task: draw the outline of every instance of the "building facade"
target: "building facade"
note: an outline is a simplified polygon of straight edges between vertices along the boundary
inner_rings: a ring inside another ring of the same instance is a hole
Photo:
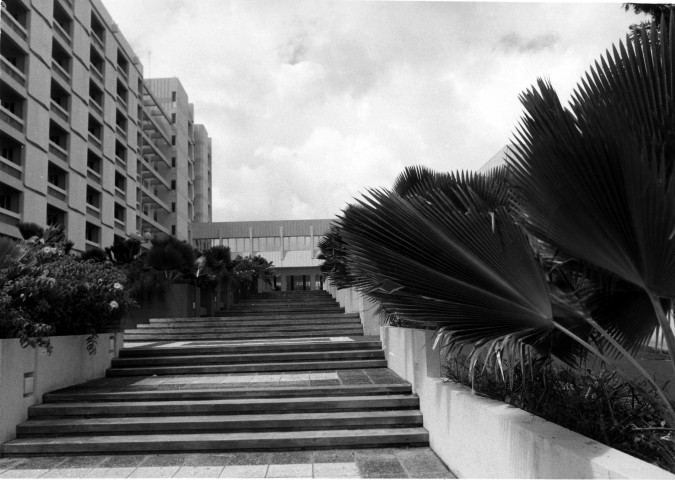
[[[258,255],[273,263],[276,271],[273,289],[282,291],[303,290],[321,290],[322,280],[319,266],[324,262],[316,258],[320,252],[317,245],[320,240],[328,231],[333,220],[327,219],[308,220],[232,222],[193,223],[191,235],[195,246],[202,250],[218,245],[229,246],[233,259],[238,255],[243,257]]]
[[[174,230],[179,238],[188,239],[188,223],[196,217],[188,205],[194,202],[194,187],[189,188],[190,180],[194,183],[194,165],[190,166],[189,148],[176,149],[171,140],[182,126],[172,123],[172,111],[165,110],[163,99],[151,88],[152,82],[143,80],[143,67],[100,0],[10,0],[2,10],[0,42],[0,235],[18,237],[17,222],[24,221],[43,225],[56,224],[63,225],[76,250],[108,246],[117,238],[125,238],[132,234],[171,234]],[[192,107],[188,105],[180,115],[192,117]],[[199,207],[210,211],[210,196],[207,204]],[[173,211],[174,197],[184,200],[175,202],[177,212]],[[205,178],[210,179],[210,150],[208,154],[209,173]],[[178,193],[178,184],[186,188]]]

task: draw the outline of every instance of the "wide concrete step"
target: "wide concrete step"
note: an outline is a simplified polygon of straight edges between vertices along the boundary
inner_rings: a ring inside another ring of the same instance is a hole
[[[367,411],[345,412],[225,415],[204,415],[149,417],[128,417],[118,418],[112,417],[39,419],[29,420],[17,426],[17,437],[22,438],[41,435],[113,435],[135,433],[151,434],[156,433],[189,433],[215,431],[220,432],[240,432],[261,430],[270,431],[290,431],[331,429],[376,428],[405,428],[422,426],[422,413],[418,410],[396,410],[392,411]]]
[[[263,363],[268,362],[275,363],[288,362],[328,360],[332,361],[343,360],[384,359],[384,350],[374,350],[335,351],[313,352],[258,353],[242,354],[225,354],[166,356],[156,357],[117,358],[112,360],[112,368],[164,365],[194,365]]]
[[[346,360],[327,360],[266,363],[232,364],[197,365],[149,366],[110,368],[106,371],[108,376],[169,375],[202,374],[258,372],[275,372],[286,371],[290,372],[320,370],[376,368],[387,368],[386,359]]]
[[[11,441],[2,445],[2,455],[100,453],[165,452],[286,449],[291,448],[338,448],[380,446],[426,445],[428,441],[428,432],[419,426],[410,428],[378,428],[374,429],[293,431],[224,433],[125,435],[71,436],[24,438]]]
[[[237,315],[232,314],[225,316],[185,317],[179,318],[156,318],[150,319],[150,323],[160,323],[168,321],[184,321],[188,322],[197,320],[206,322],[211,321],[223,321],[254,320],[275,320],[298,319],[304,319],[308,318],[315,319],[355,318],[360,318],[358,313],[323,313],[301,312],[285,314],[273,313],[265,313]]]
[[[239,306],[252,305],[338,305],[340,303],[331,298],[318,297],[316,298],[295,299],[293,298],[263,298],[244,300],[233,305]]]
[[[204,320],[204,319],[185,320],[177,319],[166,319],[138,325],[137,328],[156,328],[160,327],[181,328],[208,327],[264,327],[269,325],[276,326],[290,326],[311,325],[360,324],[360,319],[357,317],[348,317],[336,316],[332,318],[303,318],[281,319],[247,319],[238,317],[234,319],[226,318]]]
[[[416,396],[406,395],[376,395],[360,396],[306,397],[292,398],[258,398],[190,400],[163,401],[91,402],[69,402],[45,403],[28,407],[28,418],[100,416],[148,416],[239,414],[248,413],[292,413],[391,409],[419,409],[419,400]]]
[[[258,313],[260,312],[267,313],[307,312],[314,312],[318,313],[323,312],[340,312],[344,313],[344,308],[337,305],[318,306],[298,304],[292,304],[287,306],[281,305],[267,307],[263,306],[246,306],[240,307],[236,305],[229,310],[223,312],[219,312],[219,315],[234,315],[244,313]]]
[[[313,341],[274,343],[255,342],[206,345],[199,343],[174,346],[170,344],[153,347],[142,347],[122,348],[119,353],[119,358],[149,356],[205,355],[230,354],[238,354],[280,352],[329,351],[381,349],[381,342],[377,340],[358,340],[358,336],[352,341]]]
[[[411,386],[407,384],[358,384],[352,385],[285,386],[277,387],[235,387],[223,389],[195,389],[125,391],[121,390],[115,391],[59,391],[47,394],[43,398],[44,403],[73,402],[123,402],[197,400],[229,399],[290,398],[383,395],[397,395],[412,394]]]
[[[330,330],[334,330],[336,326],[325,324],[279,325],[272,323],[267,323],[248,327],[244,326],[209,326],[188,328],[182,327],[177,327],[172,325],[164,326],[146,325],[145,327],[125,330],[125,333],[131,334],[170,333],[183,333],[187,331],[193,332],[234,334],[245,333],[265,332],[269,333],[276,332],[309,332]],[[346,324],[338,324],[339,328],[344,329],[357,329],[362,328],[360,322],[351,322]]]
[[[317,337],[363,336],[363,329],[346,329],[334,328],[316,331],[270,332],[257,332],[235,333],[228,334],[224,333],[205,333],[198,331],[174,333],[143,333],[146,331],[141,331],[141,333],[124,333],[124,341],[183,341],[206,340],[235,340],[268,339],[293,339]]]

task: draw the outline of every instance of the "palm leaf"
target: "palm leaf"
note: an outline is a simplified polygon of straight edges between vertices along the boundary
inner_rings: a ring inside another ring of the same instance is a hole
[[[350,272],[356,279],[356,288],[379,303],[382,309],[389,314],[428,327],[439,328],[442,334],[449,334],[454,343],[483,345],[490,341],[507,337],[538,347],[551,348],[550,335],[554,328],[554,311],[543,274],[531,252],[527,236],[502,207],[495,212],[496,227],[493,232],[492,218],[484,213],[455,211],[451,208],[452,198],[440,191],[428,192],[427,198],[403,198],[390,192],[373,190],[359,203],[361,208],[340,217],[339,225],[348,247]]]
[[[665,333],[671,351],[675,351],[675,337],[670,330],[658,297],[673,297],[675,293],[675,184],[672,165],[674,93],[673,88],[673,33],[671,28],[666,39],[659,35],[644,35],[638,39],[629,39],[591,71],[577,90],[571,109],[564,109],[550,84],[539,80],[538,90],[532,89],[521,96],[526,113],[508,161],[519,189],[517,208],[528,230],[538,237],[572,255],[608,271],[645,292]],[[642,329],[624,330],[624,344],[641,342],[646,334]]]
[[[505,167],[498,167],[485,174],[473,172],[437,172],[423,166],[414,166],[405,168],[395,181],[393,191],[402,197],[422,196],[426,198],[429,191],[440,190],[446,194],[455,209],[460,210],[469,210],[490,211],[496,208],[509,205],[509,191],[508,172]]]

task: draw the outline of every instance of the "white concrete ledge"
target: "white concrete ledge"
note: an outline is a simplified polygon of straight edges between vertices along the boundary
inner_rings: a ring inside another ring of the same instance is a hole
[[[380,334],[389,367],[413,386],[413,390],[419,397],[425,428],[429,431],[431,448],[459,478],[648,478],[675,479],[675,475],[655,466],[504,403],[472,394],[467,387],[441,380],[441,359],[439,353],[431,349],[433,332],[421,330],[390,327],[381,327]],[[357,292],[342,293],[345,304],[358,306]]]
[[[16,438],[16,426],[26,420],[28,407],[41,403],[44,394],[54,390],[74,385],[105,376],[106,370],[111,366],[111,361],[118,353],[122,345],[122,333],[99,334],[96,354],[90,356],[86,349],[86,339],[89,335],[61,336],[50,337],[53,348],[53,353],[49,356],[43,348],[20,347],[18,339],[0,339],[0,444]]]

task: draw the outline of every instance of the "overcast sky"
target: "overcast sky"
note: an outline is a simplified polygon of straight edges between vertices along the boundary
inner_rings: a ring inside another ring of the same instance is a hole
[[[562,98],[567,98],[584,72],[608,47],[624,38],[629,26],[640,18],[623,10],[620,3],[595,4],[323,1],[319,0],[102,0],[144,66],[146,78],[178,76],[195,106],[195,121],[205,125],[213,142],[213,221],[333,218],[353,197],[371,187],[389,187],[405,166],[421,164],[439,170],[477,169],[509,141],[522,112],[518,96],[541,76],[549,78]]]

